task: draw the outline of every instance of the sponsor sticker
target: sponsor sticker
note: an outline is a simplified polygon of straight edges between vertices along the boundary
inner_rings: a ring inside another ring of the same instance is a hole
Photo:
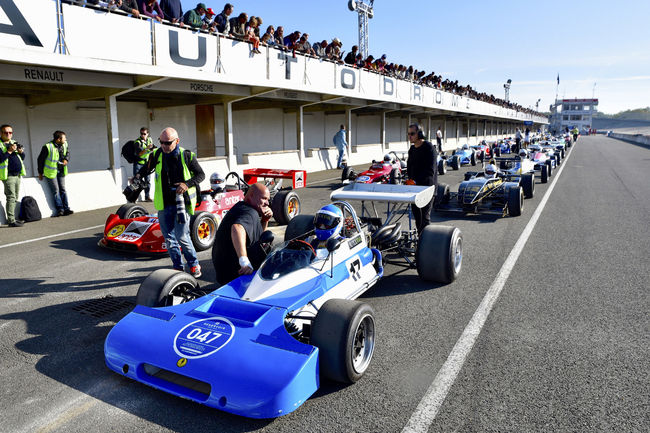
[[[357,246],[361,243],[361,236],[356,236],[355,238],[351,239],[348,243],[350,249],[352,249]]]
[[[114,227],[107,233],[107,237],[112,238],[116,237],[123,233],[125,229],[125,226],[121,224]]]
[[[228,319],[221,317],[213,317],[215,318],[202,319],[192,322],[181,329],[177,334],[174,340],[174,351],[183,358],[190,359],[202,358],[213,354],[226,345],[233,338],[235,331],[235,327]]]
[[[357,181],[362,182],[366,182],[370,180],[370,177],[368,176],[359,176],[357,179]]]

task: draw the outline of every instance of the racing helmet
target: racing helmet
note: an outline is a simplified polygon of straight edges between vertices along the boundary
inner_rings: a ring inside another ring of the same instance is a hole
[[[393,160],[392,159],[390,154],[385,154],[383,158],[383,160],[385,163],[389,163]]]
[[[215,192],[219,193],[223,191],[224,187],[224,183],[225,181],[223,177],[217,172],[215,172],[211,174],[210,179],[210,183],[211,189]]]
[[[464,145],[463,143],[462,149],[467,150],[469,149],[469,146],[466,142]]]
[[[317,238],[321,241],[325,241],[336,236],[341,232],[343,225],[343,214],[340,208],[332,204],[324,206],[315,214],[314,221],[315,233]]]
[[[491,178],[495,177],[497,171],[497,167],[493,164],[487,164],[485,168],[485,177],[487,178]]]
[[[527,153],[526,149],[520,149],[518,153],[519,156],[523,158],[527,157],[528,153]]]

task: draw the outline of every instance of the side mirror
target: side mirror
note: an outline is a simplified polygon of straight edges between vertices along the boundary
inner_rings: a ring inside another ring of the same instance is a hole
[[[330,238],[327,242],[327,249],[329,253],[331,253],[340,247],[342,240],[338,238]]]
[[[266,230],[261,234],[259,242],[262,244],[269,244],[273,243],[274,239],[274,234],[270,230]]]

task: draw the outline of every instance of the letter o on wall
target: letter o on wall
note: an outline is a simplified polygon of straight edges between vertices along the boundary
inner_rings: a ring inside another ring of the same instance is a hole
[[[348,89],[354,89],[356,86],[356,75],[354,71],[350,69],[344,68],[341,71],[340,79],[342,87]]]
[[[436,91],[435,94],[435,101],[437,104],[441,104],[442,102],[442,93],[440,91]]]

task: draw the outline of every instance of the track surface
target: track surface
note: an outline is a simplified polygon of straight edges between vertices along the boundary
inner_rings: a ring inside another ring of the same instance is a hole
[[[343,386],[326,382],[299,410],[276,420],[252,420],[233,416],[156,391],[112,373],[103,364],[103,342],[112,325],[130,310],[128,306],[98,318],[76,311],[88,301],[112,296],[114,301],[133,303],[139,282],[152,270],[170,266],[169,259],[126,256],[96,247],[102,228],[97,228],[7,247],[11,243],[102,225],[113,208],[31,223],[20,229],[0,229],[0,253],[3,258],[0,311],[0,431],[82,432],[135,431],[399,432],[405,427],[428,390],[550,185],[537,182],[534,199],[526,201],[522,217],[504,218],[433,216],[433,221],[458,226],[464,234],[464,262],[459,280],[447,286],[424,284],[411,269],[385,278],[361,298],[377,311],[378,346],[366,376],[354,386]],[[582,137],[570,154],[545,207],[475,343],[432,422],[417,426],[425,431],[646,431],[650,421],[650,338],[648,290],[650,247],[650,149],[600,136]],[[339,170],[310,174],[307,189],[300,192],[304,213],[312,213],[328,200]],[[209,251],[200,253],[205,285],[214,279]],[[455,187],[468,167],[438,179]]]

